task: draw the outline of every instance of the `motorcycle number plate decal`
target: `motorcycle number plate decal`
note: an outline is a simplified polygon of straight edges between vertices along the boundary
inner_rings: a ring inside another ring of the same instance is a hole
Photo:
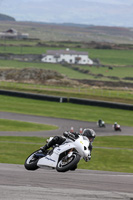
[[[81,141],[80,142],[83,146],[83,142]]]

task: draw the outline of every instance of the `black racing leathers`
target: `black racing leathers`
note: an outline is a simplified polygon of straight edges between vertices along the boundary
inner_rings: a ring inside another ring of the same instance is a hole
[[[45,146],[41,148],[43,151],[47,150],[47,149],[56,145],[60,145],[65,141],[67,137],[72,137],[73,139],[77,139],[78,138],[80,134],[76,132],[71,132],[73,133],[68,132],[64,132],[63,135],[65,136],[54,136],[52,140],[45,145]],[[90,141],[89,147],[88,147],[91,152],[92,150],[92,145]]]
[[[66,138],[62,136],[54,136],[52,140],[46,145],[48,145],[48,149],[49,148],[57,144],[60,145],[66,140]]]

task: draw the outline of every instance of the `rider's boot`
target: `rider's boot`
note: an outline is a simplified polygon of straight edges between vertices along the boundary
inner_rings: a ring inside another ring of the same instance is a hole
[[[46,152],[46,151],[49,147],[48,144],[45,145],[39,148],[41,149],[43,153]]]
[[[58,137],[56,135],[54,138],[50,140],[47,144],[40,148],[40,149],[44,152],[51,147],[57,143]]]

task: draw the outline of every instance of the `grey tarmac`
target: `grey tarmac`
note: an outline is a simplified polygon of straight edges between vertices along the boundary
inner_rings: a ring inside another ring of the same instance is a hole
[[[86,170],[81,170],[77,169],[76,171],[72,172],[72,171],[64,173],[59,173],[54,170],[39,169],[35,171],[27,171],[23,165],[7,164],[0,164],[0,199],[3,200],[20,200],[18,199],[25,200],[38,200],[42,199],[47,200],[63,200],[61,199],[68,200],[102,200],[131,200],[133,197],[133,174],[100,171]]]

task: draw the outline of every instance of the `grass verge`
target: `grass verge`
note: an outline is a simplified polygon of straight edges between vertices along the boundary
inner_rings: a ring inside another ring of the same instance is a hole
[[[85,169],[94,170],[111,171],[124,172],[129,173],[133,173],[133,150],[117,149],[103,149],[97,148],[99,149],[93,149],[92,155],[92,159],[88,162],[90,163],[85,163],[82,159],[80,162],[78,168]]]
[[[0,119],[0,131],[33,131],[52,130],[58,129],[58,127],[56,126],[49,125],[45,124],[47,125],[43,124],[33,123],[18,121],[14,120]]]

